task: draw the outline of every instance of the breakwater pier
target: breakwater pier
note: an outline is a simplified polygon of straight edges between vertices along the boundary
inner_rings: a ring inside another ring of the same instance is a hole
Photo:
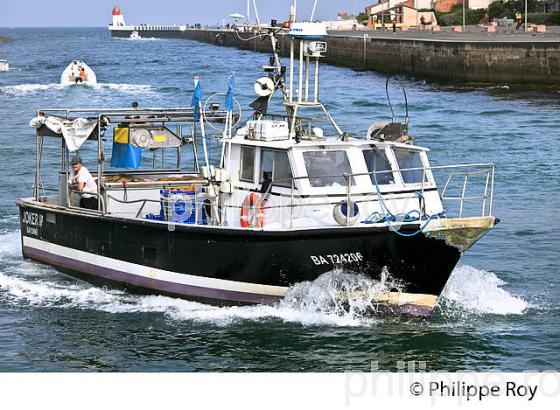
[[[398,32],[394,34],[389,31],[368,31],[330,32],[325,63],[386,73],[401,74],[434,80],[456,82],[526,84],[543,85],[560,85],[560,29],[538,34],[516,33],[510,29],[495,33],[483,33],[479,27],[470,27],[466,33],[418,31]],[[136,31],[143,37],[168,38],[182,38],[211,44],[269,53],[271,45],[256,38],[250,39],[252,34],[223,29],[194,29],[179,25],[173,30],[164,27],[138,26]],[[288,40],[280,34],[279,48],[284,56],[288,54]],[[131,29],[110,30],[113,37],[129,37]]]

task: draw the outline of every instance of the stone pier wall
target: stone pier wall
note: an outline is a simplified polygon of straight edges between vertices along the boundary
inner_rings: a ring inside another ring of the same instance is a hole
[[[363,37],[329,36],[328,43],[328,51],[323,61],[330,64],[385,73],[401,74],[442,81],[461,82],[554,85],[560,84],[560,41],[520,42],[503,42],[405,39],[387,39]],[[241,40],[234,32],[215,30],[189,30],[182,32],[143,32],[142,35],[148,37],[178,37],[223,46],[232,47],[261,52],[270,52],[270,44],[268,40],[253,39],[248,41]],[[282,36],[278,42],[283,55],[287,55],[289,42]],[[127,31],[113,35],[129,36]],[[240,36],[250,37],[248,33]]]

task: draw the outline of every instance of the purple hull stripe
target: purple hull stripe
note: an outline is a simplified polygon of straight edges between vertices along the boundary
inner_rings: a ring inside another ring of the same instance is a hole
[[[427,317],[431,315],[434,308],[423,305],[407,304],[398,305],[392,304],[378,304],[376,306],[381,313],[400,314],[415,316]]]
[[[210,288],[181,284],[144,277],[88,263],[54,254],[33,248],[24,246],[23,249],[24,256],[44,262],[53,265],[113,281],[131,285],[146,289],[165,292],[184,297],[196,297],[226,301],[260,304],[269,304],[282,299],[282,297],[270,295],[256,294],[245,292],[234,291]]]
[[[432,307],[425,306],[421,305],[409,304],[405,304],[400,306],[399,307],[400,312],[408,315],[417,316],[430,316],[432,313],[434,308]]]

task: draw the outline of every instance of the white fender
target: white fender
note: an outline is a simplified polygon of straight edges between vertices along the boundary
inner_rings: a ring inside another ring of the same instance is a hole
[[[357,204],[351,201],[350,202],[350,206],[347,206],[347,201],[343,201],[333,207],[333,217],[338,224],[342,226],[353,225],[358,221],[359,217],[359,208]],[[348,211],[350,211],[350,215],[346,216]]]

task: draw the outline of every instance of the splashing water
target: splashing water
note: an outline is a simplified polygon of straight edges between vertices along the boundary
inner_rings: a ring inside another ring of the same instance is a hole
[[[519,297],[513,295],[501,287],[506,283],[498,278],[494,273],[476,269],[470,266],[459,266],[453,272],[441,296],[444,302],[450,302],[451,308],[473,313],[506,315],[511,314],[521,314],[529,307],[528,303]]]
[[[392,290],[402,290],[402,285],[391,277],[387,270],[383,269],[380,280],[376,281],[355,273],[350,273],[337,269],[320,276],[312,282],[302,282],[290,287],[284,299],[280,302],[280,306],[303,312],[312,312],[338,316],[345,319],[347,324],[361,324],[363,320],[371,316],[377,309],[373,298],[381,292]]]
[[[276,319],[291,323],[298,323],[304,325],[355,326],[365,326],[374,324],[378,319],[370,314],[376,310],[369,297],[362,297],[351,299],[340,298],[341,294],[350,294],[358,292],[368,295],[374,295],[382,291],[394,288],[396,284],[387,273],[383,273],[381,281],[375,281],[362,276],[340,270],[333,270],[322,275],[312,282],[301,282],[289,288],[284,299],[276,304],[255,306],[218,308],[197,304],[182,306],[171,315],[175,318],[226,324],[239,320],[247,320],[260,321]]]

